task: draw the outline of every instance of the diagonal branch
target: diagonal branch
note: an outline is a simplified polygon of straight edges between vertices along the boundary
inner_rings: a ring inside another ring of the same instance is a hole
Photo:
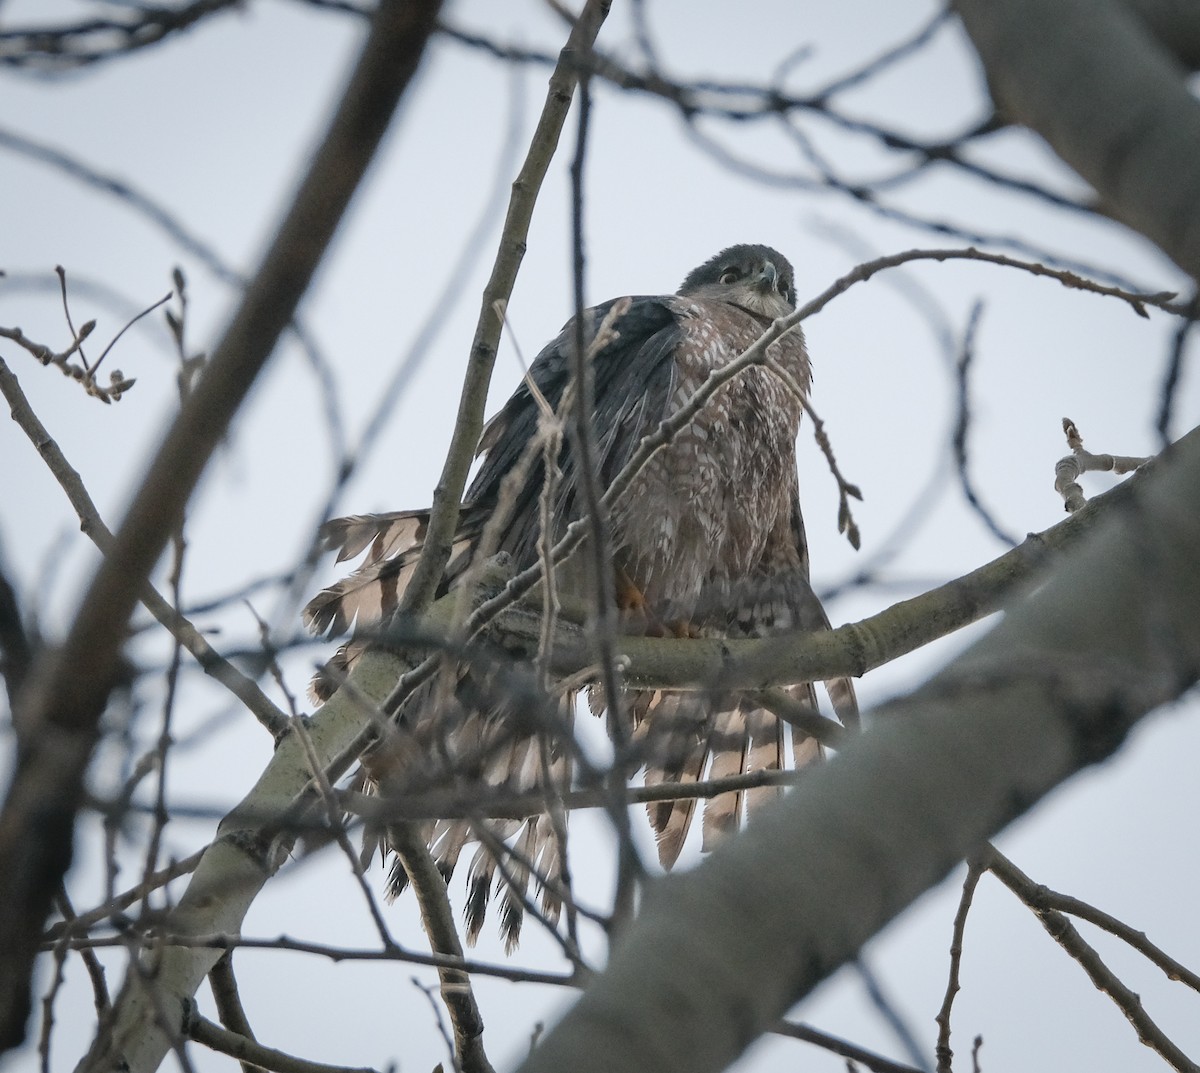
[[[1200,993],[1200,975],[1175,959],[1149,940],[1144,932],[1135,929],[1109,914],[1077,898],[1049,889],[1043,885],[1034,883],[1016,869],[1012,862],[1002,856],[991,846],[986,866],[1036,913],[1055,912],[1077,917],[1119,938],[1154,964],[1171,980],[1178,981]]]
[[[287,718],[256,684],[213,648],[194,625],[164,598],[147,579],[142,586],[138,598],[150,612],[194,657],[204,672],[229,689],[276,738],[287,726]],[[113,535],[104,523],[79,474],[70,464],[55,441],[31,408],[16,377],[0,358],[0,392],[9,404],[13,419],[27,435],[71,503],[80,522],[80,529],[105,553],[113,546]]]
[[[447,893],[446,880],[438,869],[418,828],[401,822],[389,828],[389,835],[417,897],[422,920],[433,953],[461,960],[465,954],[455,926]],[[483,1019],[476,1001],[469,974],[464,970],[443,965],[438,968],[441,996],[449,1014],[454,1036],[454,1058],[462,1073],[495,1073],[483,1047]]]
[[[1113,754],[1139,719],[1190,689],[1200,675],[1200,447],[1200,431],[1177,443],[1169,460],[1139,487],[1131,509],[1114,512],[1032,597],[1009,609],[1002,623],[917,691],[877,711],[870,732],[851,740],[835,761],[809,773],[795,790],[691,872],[667,876],[647,888],[642,911],[614,952],[608,966],[520,1068],[525,1073],[651,1068],[661,1073],[713,1073],[728,1066],[757,1036],[855,954],[865,942],[971,852],[1075,773]]]
[[[637,688],[706,689],[719,683],[722,688],[737,690],[767,689],[800,681],[860,676],[993,613],[1065,551],[1074,549],[1102,520],[1120,516],[1146,484],[1154,466],[1148,465],[1119,485],[1094,498],[1079,512],[1040,533],[1030,534],[1019,546],[962,576],[910,599],[903,600],[865,619],[827,631],[795,632],[759,639],[620,637],[624,679]],[[512,652],[530,651],[535,646],[539,619],[536,612],[520,605],[494,620],[488,629],[489,638]],[[551,669],[557,674],[570,674],[588,664],[591,650],[578,625],[563,621],[556,632]],[[820,723],[812,723],[815,735],[837,747]],[[485,608],[501,601],[497,598],[480,606]]]
[[[494,311],[497,301],[507,305],[523,255],[535,202],[559,139],[577,79],[578,56],[589,51],[608,12],[611,0],[587,0],[551,75],[547,97],[525,161],[515,181],[495,263],[484,292],[450,448],[434,494],[429,524],[421,556],[405,592],[401,612],[420,612],[430,603],[449,556],[464,487],[483,427],[483,413],[503,321]]]
[[[127,623],[142,585],[156,563],[209,458],[293,314],[387,128],[400,97],[415,72],[437,14],[437,0],[414,3],[386,0],[379,8],[357,66],[331,125],[259,270],[198,385],[185,404],[145,476],[110,551],[101,564],[62,647],[38,660],[19,701],[17,724],[21,735],[17,770],[0,815],[0,902],[7,906],[0,925],[0,1049],[22,1041],[30,1007],[29,982],[38,934],[70,858],[74,819],[103,708],[112,687]],[[136,1044],[143,1065],[156,1066],[170,1043],[160,1030],[143,1026]]]
[[[390,652],[372,648],[356,664],[345,685],[308,721],[306,742],[293,733],[283,738],[254,788],[221,822],[214,841],[204,852],[182,896],[166,922],[167,929],[181,934],[236,933],[259,891],[278,869],[316,796],[309,792],[315,781],[309,756],[328,767],[325,777],[344,759],[347,764],[357,757],[364,729],[373,726],[379,715],[368,699],[385,697],[405,663]],[[85,1061],[89,1068],[108,1068],[123,1062],[131,1073],[147,1073],[157,1067],[169,1044],[169,1035],[159,1024],[147,1029],[157,1008],[177,1010],[193,996],[219,956],[221,946],[161,949],[153,977],[140,973],[136,961],[115,1004],[117,1015],[110,1041],[97,1043]],[[432,605],[428,617],[432,632],[445,634],[456,612],[459,597],[454,592]],[[453,964],[453,960],[405,953],[406,958],[426,964]],[[487,574],[480,581],[484,591],[497,580]],[[397,948],[383,951],[389,957],[399,953]]]
[[[353,1067],[337,1066],[303,1059],[263,1045],[251,1038],[223,1028],[201,1015],[194,1008],[190,1011],[186,1027],[189,1038],[218,1052],[239,1059],[245,1069],[248,1064],[275,1073],[377,1073],[368,1067]]]
[[[1048,906],[1038,898],[1038,886],[998,850],[991,848],[987,856],[987,868],[1007,887],[1032,909],[1049,934],[1076,960],[1098,989],[1108,994],[1136,1031],[1139,1040],[1157,1053],[1174,1069],[1184,1073],[1200,1073],[1200,1066],[1191,1060],[1142,1007],[1141,1000],[1105,963],[1094,948],[1086,942],[1064,913]]]

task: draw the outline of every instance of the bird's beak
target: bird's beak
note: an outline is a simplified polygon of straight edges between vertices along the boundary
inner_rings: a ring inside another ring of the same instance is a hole
[[[768,261],[764,265],[758,277],[757,282],[759,289],[765,292],[773,291],[775,289],[778,277],[777,270],[773,263]]]

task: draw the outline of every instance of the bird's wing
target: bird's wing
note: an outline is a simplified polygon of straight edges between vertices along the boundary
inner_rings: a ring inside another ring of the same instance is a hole
[[[318,593],[303,609],[302,616],[307,627],[314,633],[342,634],[355,625],[361,630],[382,623],[394,612],[413,572],[423,547],[430,513],[427,509],[371,515],[357,515],[330,520],[321,530],[325,547],[338,550],[337,562],[342,562],[367,552],[364,562],[351,574]],[[464,567],[485,520],[481,512],[468,509],[461,512],[446,573],[451,578],[457,576]]]
[[[669,298],[635,297],[614,326],[617,335],[594,356],[595,393],[594,432],[600,454],[601,478],[604,483],[619,470],[645,434],[660,422],[671,389],[674,367],[670,357],[681,336]],[[338,562],[368,553],[357,571],[318,594],[303,611],[304,621],[315,632],[343,633],[356,623],[360,629],[382,622],[398,605],[421,551],[429,518],[427,509],[375,515],[358,515],[331,520],[322,530],[326,546],[338,548]],[[485,458],[467,493],[446,575],[451,582],[467,566],[486,521],[502,501],[501,482],[537,444],[541,410],[528,381],[522,383],[485,429],[478,448]],[[519,569],[533,562],[540,526],[539,499],[545,474],[541,452],[533,450],[528,477],[514,492],[497,550],[511,553]],[[537,391],[557,413],[572,375],[573,321],[537,356],[528,374]],[[575,517],[577,476],[573,435],[564,436],[557,462],[562,472],[555,498],[556,535]],[[585,311],[589,337],[616,302]]]
[[[561,733],[531,734],[484,678],[470,671],[459,676],[450,694],[435,702],[427,690],[410,700],[406,725],[414,735],[436,737],[438,746],[418,751],[417,759],[399,759],[380,747],[364,761],[378,781],[408,789],[414,771],[426,777],[433,758],[442,758],[453,778],[460,763],[472,764],[480,782],[521,792],[539,788],[556,795],[570,786],[570,755],[560,738],[569,731],[573,694],[560,698]],[[574,322],[570,322],[536,358],[527,377],[484,430],[478,449],[484,458],[465,498],[448,578],[451,583],[472,559],[485,525],[500,508],[506,512],[495,550],[510,552],[520,568],[534,561],[540,528],[540,503],[545,471],[539,435],[542,412],[539,396],[567,423],[574,418],[564,404],[573,373]],[[635,297],[612,326],[616,334],[593,356],[594,392],[593,432],[598,448],[601,482],[606,484],[661,419],[674,384],[673,353],[681,337],[673,298]],[[421,550],[429,518],[428,510],[336,519],[325,527],[326,544],[339,548],[339,561],[367,553],[359,570],[318,595],[305,610],[305,621],[316,631],[367,627],[386,618],[398,605]],[[489,833],[470,864],[467,939],[477,936],[499,862],[494,849],[497,842],[515,838],[515,857],[503,864],[502,930],[508,943],[515,943],[520,930],[528,881],[535,872],[542,891],[542,910],[549,918],[557,916],[562,850],[549,812],[523,821],[483,821]],[[556,535],[577,515],[577,473],[574,433],[566,432],[556,460],[561,473],[553,500]],[[464,820],[446,820],[430,827],[430,847],[445,875],[452,872],[467,841],[480,840],[480,831]],[[343,647],[312,685],[317,698],[333,692],[366,642],[356,638]],[[585,338],[590,338],[616,303],[586,311]],[[503,489],[504,479],[527,463],[527,476],[513,488]],[[402,867],[392,869],[391,890],[396,894],[406,880]]]
[[[674,384],[675,368],[672,357],[682,337],[672,298],[640,296],[629,299],[629,309],[614,322],[615,337],[594,355],[594,405],[592,427],[597,447],[601,486],[606,487],[648,432],[654,431],[663,417]],[[577,453],[570,425],[575,413],[563,400],[573,376],[574,324],[572,320],[532,363],[527,378],[485,428],[479,448],[485,459],[466,496],[471,504],[495,504],[501,500],[501,483],[537,441],[541,409],[529,381],[567,427],[557,459],[561,474],[554,499],[555,539],[579,513]],[[545,474],[540,450],[530,460],[529,476],[517,491],[498,547],[512,554],[520,568],[534,561],[540,525],[539,503]],[[589,340],[615,302],[609,302],[584,312]]]

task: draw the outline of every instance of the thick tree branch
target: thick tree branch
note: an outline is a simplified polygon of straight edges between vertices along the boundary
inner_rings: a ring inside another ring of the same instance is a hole
[[[307,741],[292,733],[283,739],[256,785],[219,825],[216,839],[204,853],[186,889],[164,926],[182,935],[236,934],[253,900],[284,859],[304,815],[307,789],[315,783],[311,757],[328,766],[358,752],[350,749],[378,716],[370,702],[387,696],[397,677],[398,656],[374,649],[361,656],[347,682],[307,723]],[[121,1063],[132,1073],[154,1070],[169,1047],[169,1036],[156,1025],[154,1009],[183,1010],[221,953],[219,946],[168,946],[158,954],[153,976],[131,970],[116,1004],[117,1018],[109,1039],[97,1041],[81,1068],[106,1069]],[[433,630],[447,631],[459,601],[453,592],[433,605],[427,617]],[[490,573],[481,580],[484,591],[499,580]]]
[[[1074,547],[1100,520],[1126,509],[1149,473],[1149,467],[1096,498],[1077,513],[1041,533],[1029,535],[1020,545],[979,568],[916,597],[899,602],[871,617],[827,631],[783,634],[765,639],[682,639],[621,636],[618,647],[626,681],[639,688],[698,688],[767,689],[804,680],[824,680],[845,675],[860,676],[999,610],[1021,586],[1030,583],[1053,557]],[[519,605],[493,621],[487,636],[516,655],[535,651],[540,619],[535,609]],[[556,674],[570,674],[588,665],[592,654],[586,634],[576,625],[560,619],[555,638],[552,667]]]
[[[665,877],[647,889],[644,907],[602,975],[520,1068],[526,1073],[644,1069],[698,1073],[722,1069],[796,1001],[856,954],[864,942],[967,855],[1073,773],[1113,753],[1136,720],[1190,688],[1200,670],[1200,438],[1197,431],[1184,439],[1128,506],[1108,519],[1035,595],[1010,611],[998,627],[918,691],[877,711],[871,730],[850,743],[832,763],[810,773],[791,794],[690,873]]]
[[[1193,4],[1165,4],[1156,0],[1063,0],[1049,5],[1038,0],[956,0],[955,6],[985,66],[992,95],[1008,119],[1025,124],[1044,137],[1059,156],[1095,188],[1112,214],[1151,239],[1193,278],[1200,278],[1200,217],[1194,209],[1200,201],[1200,109],[1185,80],[1180,57],[1193,67],[1199,54],[1200,18]]]

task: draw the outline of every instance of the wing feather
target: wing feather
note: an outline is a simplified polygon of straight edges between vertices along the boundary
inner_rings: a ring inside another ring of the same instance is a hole
[[[655,429],[665,413],[676,374],[672,356],[682,335],[673,298],[634,296],[628,309],[613,325],[617,336],[594,356],[595,405],[592,424],[600,455],[599,464],[602,483],[607,483],[625,463],[646,433]],[[499,498],[501,482],[536,435],[541,411],[527,382],[522,384],[486,427],[480,446],[486,457],[466,496],[471,504],[495,504]],[[544,479],[543,461],[539,455],[517,496],[498,548],[512,554],[519,569],[535,561],[540,525],[540,497]],[[573,321],[535,358],[528,375],[549,405],[559,414],[572,373]],[[561,472],[554,504],[555,539],[578,514],[578,475],[572,434],[564,435],[557,465]],[[591,329],[597,328],[614,303],[610,302],[587,311]],[[560,413],[559,417],[568,422],[574,415]]]

